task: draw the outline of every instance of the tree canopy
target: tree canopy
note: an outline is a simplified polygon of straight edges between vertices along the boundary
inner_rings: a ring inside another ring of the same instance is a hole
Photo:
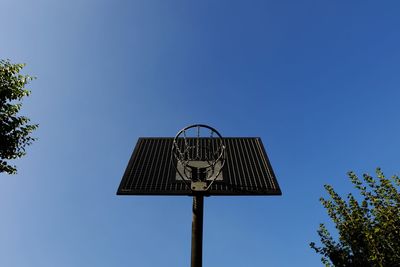
[[[22,99],[30,95],[30,91],[24,87],[34,78],[28,75],[22,75],[20,72],[26,64],[13,64],[8,60],[0,60],[0,173],[3,172],[10,174],[14,174],[18,171],[15,165],[10,165],[10,160],[20,158],[26,154],[25,148],[36,139],[30,136],[31,132],[35,130],[38,126],[37,124],[29,124],[30,119],[25,116],[18,115],[22,106]]]
[[[350,193],[345,200],[336,193],[332,186],[325,184],[325,188],[331,199],[320,199],[334,223],[338,232],[338,240],[334,239],[324,224],[320,224],[318,234],[321,240],[322,246],[318,247],[313,241],[310,245],[316,252],[322,255],[322,262],[327,266],[369,266],[390,267],[400,266],[400,195],[399,190],[400,184],[400,180],[398,176],[394,176],[387,179],[379,168],[376,171],[376,178],[364,173],[362,181],[354,172],[349,172],[348,175],[355,188],[361,194],[357,197]]]

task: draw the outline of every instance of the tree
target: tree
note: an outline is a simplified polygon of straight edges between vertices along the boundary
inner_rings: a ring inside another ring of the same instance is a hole
[[[10,165],[9,161],[15,159],[22,157],[26,154],[25,147],[31,144],[36,139],[30,136],[31,132],[35,130],[38,126],[37,124],[29,124],[30,119],[24,116],[19,116],[18,113],[22,106],[21,102],[23,98],[30,95],[30,91],[25,89],[26,84],[34,78],[32,76],[19,74],[25,65],[26,64],[13,64],[8,60],[0,60],[0,173],[3,172],[10,174],[15,174],[17,171],[16,166]]]
[[[355,188],[360,192],[359,201],[351,193],[347,195],[347,200],[342,199],[334,190],[331,185],[324,185],[331,199],[320,198],[320,201],[327,210],[328,214],[335,224],[338,232],[338,240],[334,240],[324,224],[321,224],[317,234],[320,236],[322,247],[317,247],[315,243],[310,243],[310,247],[323,256],[321,260],[326,266],[339,266],[343,267],[354,266],[368,266],[391,267],[400,266],[400,195],[399,190],[400,184],[400,180],[397,175],[387,179],[379,168],[376,171],[377,179],[367,174],[363,174],[363,181],[357,177],[355,173],[349,171],[348,175]]]

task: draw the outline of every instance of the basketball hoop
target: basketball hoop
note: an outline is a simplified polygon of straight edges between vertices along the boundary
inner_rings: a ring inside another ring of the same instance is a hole
[[[203,229],[204,197],[209,196],[281,195],[281,191],[260,137],[236,137],[222,138],[218,131],[208,125],[196,124],[184,128],[178,132],[175,137],[143,137],[139,138],[124,174],[117,192],[118,195],[184,195],[193,197],[192,222],[191,267],[202,267]]]
[[[222,136],[220,134],[217,130],[209,126],[201,124],[195,124],[184,128],[178,132],[173,141],[172,152],[172,156],[177,160],[176,171],[182,181],[193,191],[207,191],[216,180],[222,179],[222,168],[225,163],[225,147]]]

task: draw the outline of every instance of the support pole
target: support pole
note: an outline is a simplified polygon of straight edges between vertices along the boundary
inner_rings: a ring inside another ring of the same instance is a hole
[[[193,209],[192,232],[191,255],[191,267],[202,267],[202,252],[203,230],[203,221],[204,199],[204,195],[193,195]]]

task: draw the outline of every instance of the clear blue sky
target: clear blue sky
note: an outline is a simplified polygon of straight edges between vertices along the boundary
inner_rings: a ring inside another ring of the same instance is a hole
[[[352,190],[345,174],[350,170],[372,173],[379,165],[388,176],[399,172],[400,125],[399,121],[400,83],[400,3],[396,1],[333,1],[329,0],[281,1],[169,1],[159,0],[127,1],[41,0],[35,1],[3,0],[0,4],[1,35],[0,58],[27,63],[25,72],[39,77],[29,85],[33,94],[24,103],[24,113],[41,125],[35,136],[40,139],[28,149],[28,156],[16,162],[20,173],[15,176],[0,175],[0,267],[129,266],[188,266],[190,259],[191,197],[121,197],[114,195],[138,136],[173,136],[180,128],[193,123],[205,123],[217,128],[224,136],[261,136],[283,192],[282,197],[213,197],[205,199],[204,244],[204,266],[274,266],[278,267],[321,266],[319,258],[308,246],[309,242],[318,240],[316,231],[320,222],[329,222],[328,217],[317,199],[324,194],[323,184],[331,183],[342,195]]]

